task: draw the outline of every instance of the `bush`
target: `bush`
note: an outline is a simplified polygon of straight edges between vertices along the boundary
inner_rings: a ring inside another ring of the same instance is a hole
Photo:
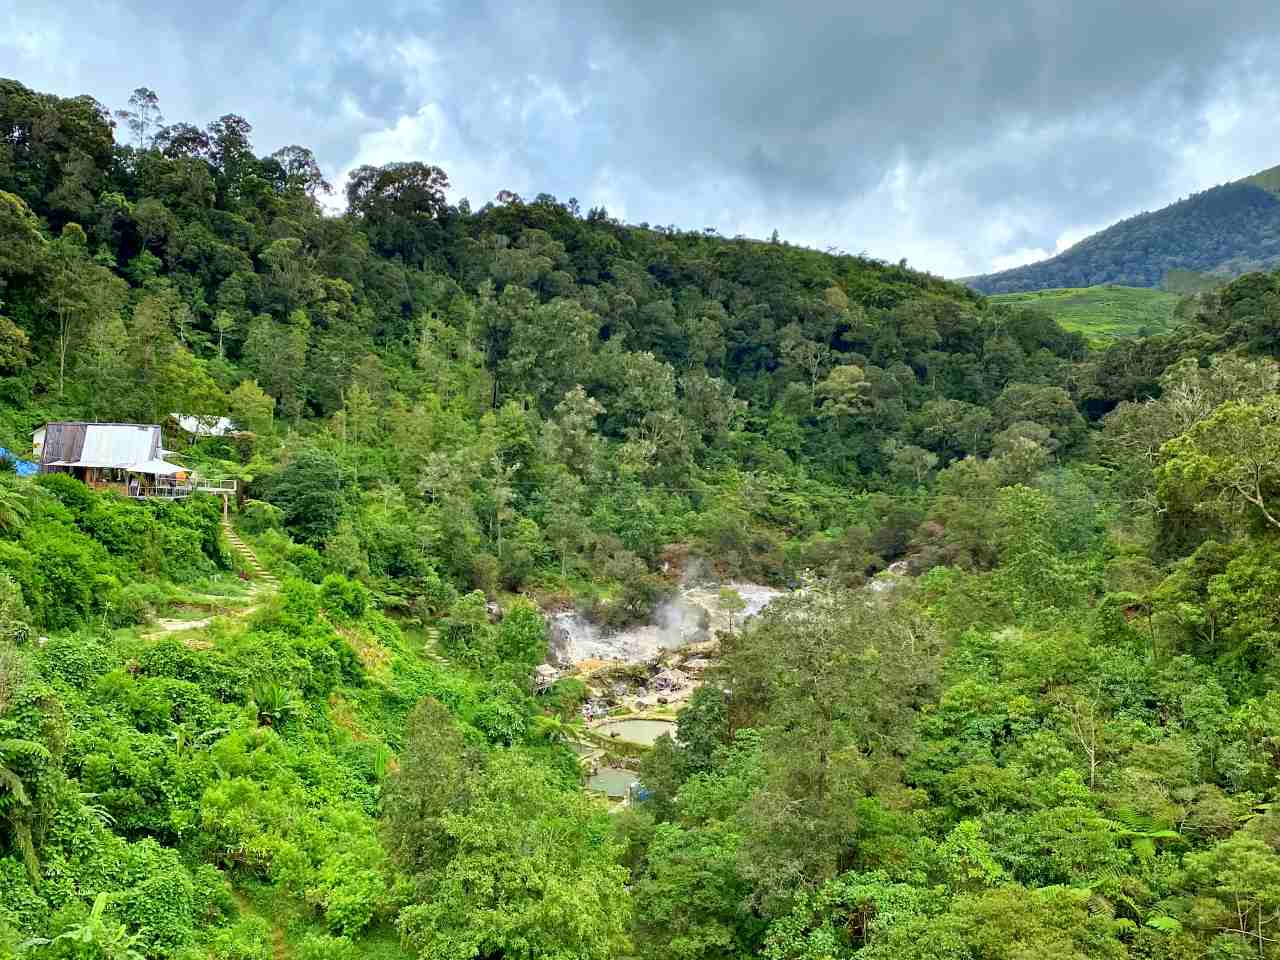
[[[211,864],[197,864],[192,873],[192,906],[193,916],[198,928],[203,930],[221,923],[236,912],[236,904],[229,885],[219,870]]]
[[[252,916],[243,918],[233,926],[216,932],[209,944],[210,956],[213,960],[272,960],[269,922],[259,917]]]
[[[28,603],[36,613],[38,622],[52,629],[71,627],[86,622],[95,610],[94,588],[100,575],[111,575],[111,563],[102,547],[74,529],[43,520],[26,528],[23,543],[29,553],[31,582],[23,584]],[[17,575],[21,583],[23,571],[18,571]]]
[[[260,534],[270,530],[279,530],[283,523],[283,511],[278,507],[265,501],[257,500],[247,500],[243,506],[241,512],[241,522],[245,531],[251,534]]]
[[[325,577],[321,586],[321,601],[327,612],[341,620],[357,620],[362,617],[369,603],[369,592],[363,585],[337,574],[332,574]]]
[[[143,624],[151,620],[154,615],[154,608],[152,602],[156,594],[155,585],[134,583],[117,590],[110,597],[105,611],[108,624],[114,627],[124,627]]]
[[[320,583],[325,576],[327,567],[321,554],[313,547],[303,544],[292,544],[286,550],[284,556],[285,561],[294,567],[300,577],[312,583]]]
[[[161,524],[157,531],[156,540],[161,560],[158,572],[174,582],[188,582],[213,571],[214,566],[209,556],[205,553],[203,537],[199,530]]]
[[[531,601],[520,597],[514,602],[497,628],[497,654],[503,662],[532,666],[545,660],[547,653],[547,625],[541,612]]]
[[[288,535],[278,530],[268,529],[258,539],[255,551],[260,559],[270,565],[269,561],[284,562],[289,549],[294,545]]]
[[[102,641],[90,635],[78,634],[51,637],[40,647],[38,657],[42,674],[51,678],[60,678],[75,688],[86,689],[114,665],[115,657]]]
[[[451,607],[448,615],[442,622],[439,635],[440,647],[450,656],[474,666],[480,666],[492,663],[495,657],[495,631],[488,621],[485,597],[480,591],[474,591],[458,599]]]
[[[40,476],[39,483],[54,495],[40,500],[30,521],[22,528],[20,542],[0,542],[0,569],[19,585],[34,624],[50,630],[72,628],[100,617],[112,627],[142,623],[147,617],[146,603],[132,590],[122,593],[121,584],[137,582],[139,572],[184,582],[212,572],[224,562],[219,539],[219,511],[211,497],[194,497],[183,503],[139,504],[110,495],[96,495],[79,482],[62,474]]]
[[[298,945],[295,952],[296,960],[356,960],[358,955],[354,943],[347,937],[312,933],[307,935]]]
[[[193,939],[193,891],[190,877],[181,866],[175,852],[161,849],[154,841],[148,840],[130,846],[128,870],[134,885],[116,899],[115,911],[138,936],[141,952],[149,956],[170,957]]]
[[[457,600],[457,592],[452,583],[432,570],[421,579],[418,594],[413,600],[411,605],[414,613],[424,620],[440,616]]]
[[[307,543],[321,543],[335,530],[347,506],[350,478],[346,469],[328,452],[317,449],[303,449],[297,454],[270,483],[270,498],[281,508],[284,522],[292,534]]]
[[[566,677],[557,680],[545,694],[542,699],[556,711],[565,716],[572,716],[587,698],[589,692],[586,683],[577,677]]]
[[[29,639],[31,614],[26,604],[20,587],[14,579],[6,574],[0,572],[0,642],[20,644]]]
[[[85,484],[68,474],[62,473],[40,474],[34,481],[46,490],[71,511],[74,517],[79,519],[91,511],[94,501],[94,494]]]

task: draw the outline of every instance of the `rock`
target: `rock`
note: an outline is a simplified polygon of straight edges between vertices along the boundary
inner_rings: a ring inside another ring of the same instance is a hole
[[[689,676],[677,668],[671,668],[663,671],[653,678],[651,682],[653,687],[658,690],[666,690],[673,691],[682,689],[688,685],[690,681]]]
[[[500,622],[503,618],[504,614],[500,605],[493,601],[486,602],[486,610],[490,621],[494,623]]]

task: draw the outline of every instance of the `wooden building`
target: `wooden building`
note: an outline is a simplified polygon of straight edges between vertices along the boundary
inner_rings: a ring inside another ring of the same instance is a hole
[[[237,492],[235,480],[212,481],[197,477],[192,470],[164,459],[173,452],[163,449],[161,427],[153,424],[99,423],[79,421],[50,422],[33,434],[34,457],[41,473],[65,472],[100,490],[108,489],[139,499],[154,498],[173,499],[184,498],[197,490],[227,497]]]

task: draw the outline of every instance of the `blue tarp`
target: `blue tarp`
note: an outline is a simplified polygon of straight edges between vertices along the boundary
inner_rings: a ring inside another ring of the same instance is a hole
[[[15,455],[5,448],[0,448],[0,460],[5,460],[10,461],[14,464],[14,468],[17,475],[25,477],[34,475],[38,473],[38,465],[34,462],[18,459]]]

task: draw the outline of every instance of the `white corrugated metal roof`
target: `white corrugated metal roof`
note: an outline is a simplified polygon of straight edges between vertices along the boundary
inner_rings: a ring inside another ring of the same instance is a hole
[[[112,424],[89,424],[86,428],[85,440],[76,466],[123,468],[135,463],[149,461],[160,445],[159,427],[154,425]]]
[[[199,436],[221,437],[235,432],[235,427],[232,421],[226,417],[203,417],[174,413],[173,417],[181,428],[188,433]]]
[[[155,459],[130,465],[126,469],[130,472],[154,475],[172,475],[188,471],[186,467],[168,462],[161,459]]]

